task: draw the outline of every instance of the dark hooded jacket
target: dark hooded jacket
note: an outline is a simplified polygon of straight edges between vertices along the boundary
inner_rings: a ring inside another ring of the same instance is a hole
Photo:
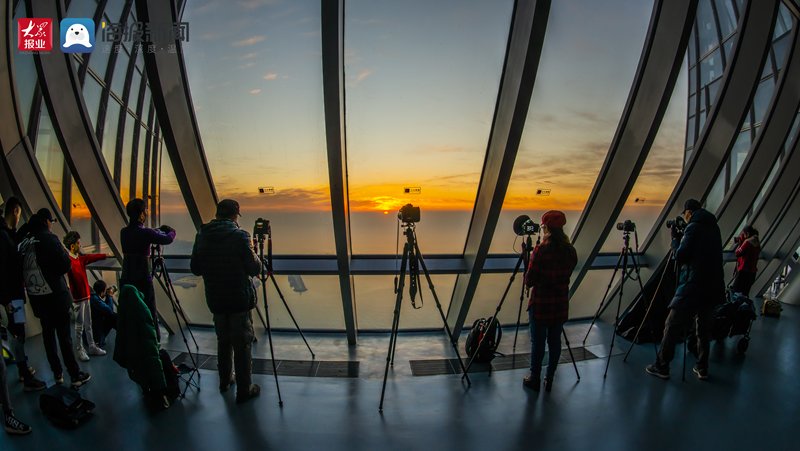
[[[261,270],[261,262],[251,247],[250,235],[229,219],[215,219],[201,227],[194,244],[190,264],[192,273],[203,277],[207,304],[212,314],[229,314],[245,312],[255,307],[256,294],[251,278],[259,274]]]
[[[19,299],[25,299],[21,257],[17,249],[19,243],[17,238],[16,231],[9,228],[6,222],[0,217],[0,305],[8,305],[12,300]]]
[[[44,224],[31,225],[30,231],[20,244],[19,249],[21,256],[24,281],[34,315],[44,321],[69,321],[69,313],[73,299],[68,288],[65,276],[71,267],[71,262],[68,254],[56,235],[48,231]]]
[[[129,377],[146,391],[155,390],[163,390],[166,386],[162,364],[159,355],[159,346],[155,328],[150,310],[144,302],[142,293],[132,285],[124,285],[120,293],[115,346],[113,358],[120,366],[128,370]]]
[[[698,209],[692,215],[681,240],[674,239],[672,245],[675,252],[675,258],[679,265],[679,269],[676,292],[668,308],[686,309],[691,310],[715,305],[724,301],[725,288],[721,237],[716,217],[705,209]]]

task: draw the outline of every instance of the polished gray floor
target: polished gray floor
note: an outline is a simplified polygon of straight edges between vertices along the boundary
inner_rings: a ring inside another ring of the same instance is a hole
[[[688,371],[686,383],[680,380],[680,357],[672,364],[673,378],[667,382],[644,374],[643,367],[653,359],[653,346],[636,346],[626,364],[620,355],[629,344],[618,340],[607,378],[603,378],[605,359],[579,362],[580,384],[570,364],[560,366],[552,393],[533,393],[520,386],[525,369],[472,375],[473,385],[468,390],[457,376],[411,377],[408,359],[449,357],[452,352],[439,334],[404,334],[399,337],[396,362],[388,383],[384,414],[377,414],[388,335],[361,335],[359,347],[348,349],[342,336],[315,335],[309,338],[319,360],[359,360],[362,368],[358,379],[286,377],[279,378],[285,407],[279,408],[272,376],[254,375],[263,390],[261,397],[244,405],[235,405],[233,393],[219,394],[216,373],[202,370],[202,392],[193,392],[163,413],[151,414],[144,409],[138,389],[109,357],[95,358],[84,366],[94,378],[81,392],[98,405],[94,419],[76,431],[64,431],[50,426],[37,409],[38,395],[22,393],[20,383],[12,383],[11,392],[18,415],[35,428],[29,437],[11,437],[0,433],[0,450],[223,450],[236,449],[385,450],[389,449],[496,450],[531,449],[798,450],[797,432],[800,427],[800,395],[798,351],[800,344],[800,308],[786,305],[782,319],[758,319],[754,325],[751,346],[745,358],[734,355],[735,338],[712,345],[711,378],[706,382],[697,381]],[[310,359],[310,355],[296,335],[282,334],[275,337],[277,358]],[[589,349],[601,356],[609,355],[610,326],[602,323],[590,334]],[[33,339],[29,346],[40,375],[52,384],[52,377],[43,358],[40,339]],[[200,329],[195,332],[202,351],[214,353],[214,332]],[[510,353],[514,329],[506,330],[501,349]],[[522,329],[517,353],[527,351],[528,332]],[[255,355],[268,356],[265,335],[256,346]],[[589,324],[570,324],[570,337],[580,335]],[[173,336],[164,347],[181,351],[182,341]]]

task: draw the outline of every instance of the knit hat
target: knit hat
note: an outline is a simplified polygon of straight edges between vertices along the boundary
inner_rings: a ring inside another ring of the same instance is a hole
[[[556,210],[552,210],[545,213],[542,217],[541,221],[542,225],[546,226],[551,229],[556,228],[562,228],[566,223],[566,218],[564,213],[560,211]]]

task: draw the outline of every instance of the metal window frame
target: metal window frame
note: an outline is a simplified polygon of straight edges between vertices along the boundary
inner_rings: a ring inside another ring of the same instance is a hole
[[[173,37],[155,33],[153,44],[157,47],[167,48],[174,44],[176,52],[143,53],[145,70],[151,92],[151,100],[155,105],[161,130],[177,181],[191,217],[196,228],[214,217],[218,198],[206,157],[195,113],[185,66],[181,42]],[[175,0],[135,0],[138,21],[149,23],[155,30],[159,27],[170,27],[179,20],[179,10]]]
[[[349,191],[347,175],[347,153],[345,91],[344,14],[345,9],[344,0],[323,0],[321,4],[321,35],[324,114],[333,228],[340,288],[346,334],[349,346],[357,343],[357,321],[353,275],[351,271],[352,247],[349,211]]]
[[[447,314],[447,321],[452,330],[454,339],[459,336],[476,291],[489,250],[511,176],[530,104],[545,38],[551,4],[550,0],[517,0],[514,5],[498,94],[483,167],[464,249],[464,260],[469,273],[457,275]]]
[[[657,0],[654,5],[647,36],[632,87],[624,110],[602,168],[585,207],[573,232],[572,240],[579,256],[579,262],[574,273],[570,294],[575,296],[588,269],[589,264],[599,252],[623,208],[645,162],[653,142],[658,133],[663,117],[672,98],[675,85],[689,44],[698,4],[698,0]]]

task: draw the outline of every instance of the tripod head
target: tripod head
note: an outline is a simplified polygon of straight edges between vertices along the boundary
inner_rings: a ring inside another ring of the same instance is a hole
[[[262,218],[259,218],[255,221],[253,233],[253,247],[262,261],[262,278],[264,278],[272,273],[272,241],[270,221]],[[265,240],[267,243],[267,259],[264,258],[264,246]]]
[[[151,244],[150,249],[150,256],[149,256],[151,268],[151,276],[156,277],[160,276],[163,272],[164,265],[163,250],[162,246],[158,244]]]

